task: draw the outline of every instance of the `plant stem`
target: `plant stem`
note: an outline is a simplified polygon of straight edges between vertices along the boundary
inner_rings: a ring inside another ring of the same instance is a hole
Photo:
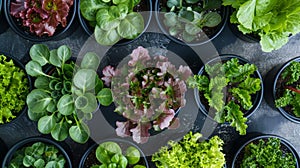
[[[300,90],[297,89],[291,86],[286,86],[283,88],[290,90],[299,94],[300,94]]]

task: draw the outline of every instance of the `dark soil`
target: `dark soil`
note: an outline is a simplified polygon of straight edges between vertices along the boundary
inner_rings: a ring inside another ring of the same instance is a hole
[[[197,37],[191,42],[188,43],[194,43],[204,41],[211,38],[220,30],[222,26],[223,20],[218,24],[220,25],[213,27],[203,27],[201,32],[196,35]],[[170,11],[170,8],[167,7],[167,0],[160,0],[159,5],[159,11],[165,12],[166,12]],[[221,8],[206,11],[206,13],[211,12],[216,12],[220,14],[222,18],[223,19],[224,19],[225,13],[222,13],[226,11],[224,10],[222,6]],[[162,25],[167,32],[169,32],[169,28],[165,26],[164,26],[163,22],[164,18],[163,15],[161,15],[160,20]],[[176,36],[179,40],[184,41],[183,38],[183,32],[181,32],[176,35]],[[198,2],[200,3],[194,4],[197,6],[202,6],[202,1]],[[164,9],[168,9],[165,11],[164,10]],[[184,7],[184,4],[183,5]]]

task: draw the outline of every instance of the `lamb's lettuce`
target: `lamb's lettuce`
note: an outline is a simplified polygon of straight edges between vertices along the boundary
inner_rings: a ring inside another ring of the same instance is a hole
[[[268,52],[279,49],[288,42],[289,35],[294,35],[300,32],[300,1],[296,0],[234,0],[223,0],[223,5],[229,5],[236,9],[236,11],[232,13],[230,20],[231,23],[237,24],[240,31],[245,34],[253,33],[260,36],[260,43],[263,51]]]

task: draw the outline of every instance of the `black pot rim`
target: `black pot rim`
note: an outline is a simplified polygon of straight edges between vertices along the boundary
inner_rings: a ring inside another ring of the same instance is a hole
[[[0,51],[0,55],[2,55],[2,54],[7,57],[8,60],[13,60],[13,61],[15,65],[16,66],[22,69],[26,75],[28,80],[29,89],[29,93],[33,88],[33,85],[31,77],[27,74],[25,68],[24,63],[23,65],[20,61],[10,54]],[[11,124],[15,122],[21,118],[26,112],[28,108],[26,101],[25,99],[25,104],[22,110],[17,114],[16,118],[12,119],[10,122],[3,124],[0,125],[0,128]]]
[[[137,39],[144,33],[145,33],[149,26],[151,21],[152,15],[152,0],[147,0],[149,4],[149,9],[148,13],[149,13],[148,19],[145,25],[144,29],[136,38],[132,39],[128,39],[128,42],[126,39],[121,39],[115,44],[113,45],[126,45],[131,43]],[[89,27],[86,22],[86,21],[81,14],[80,7],[80,0],[78,0],[77,9],[77,13],[79,20],[81,26],[89,37],[91,37],[96,38],[92,35],[94,35],[94,31],[93,33],[89,28]],[[123,42],[122,40],[126,40],[126,41]]]
[[[2,167],[6,167],[7,162],[10,161],[13,156],[14,153],[19,149],[25,145],[30,143],[37,142],[42,142],[53,145],[60,150],[60,152],[64,157],[66,160],[66,164],[70,167],[68,168],[72,168],[72,164],[70,158],[64,148],[56,142],[52,140],[46,138],[40,137],[31,137],[22,140],[13,145],[8,152],[5,157],[2,164]]]
[[[94,148],[98,147],[99,144],[105,142],[112,141],[118,143],[126,143],[138,149],[141,155],[141,156],[144,160],[146,168],[149,168],[149,166],[148,162],[144,153],[141,149],[140,147],[139,147],[135,144],[127,140],[118,138],[108,138],[110,139],[105,139],[93,144],[93,145],[89,147],[81,158],[79,165],[79,168],[84,168],[84,164],[88,156]]]
[[[155,16],[156,22],[157,22],[160,29],[163,33],[164,34],[169,38],[177,43],[181,44],[182,45],[195,46],[199,46],[207,43],[210,42],[218,36],[223,30],[227,22],[228,18],[228,7],[223,6],[221,7],[222,15],[222,20],[220,24],[217,26],[219,27],[217,31],[211,36],[213,37],[206,37],[209,39],[202,41],[189,43],[178,39],[175,37],[170,35],[164,27],[159,18],[159,12],[160,14],[159,7],[160,0],[156,0],[155,5]]]
[[[276,74],[272,88],[272,94],[275,102],[276,98],[276,85],[277,81],[281,74],[285,69],[286,67],[290,65],[290,63],[294,61],[299,62],[300,62],[300,56],[298,56],[296,57],[291,59],[282,65]],[[276,107],[277,110],[285,117],[289,120],[298,124],[300,124],[300,118],[297,117],[292,115],[287,112],[282,108],[280,107]]]
[[[258,70],[256,70],[255,73],[256,76],[260,79],[261,83],[261,89],[260,91],[256,93],[256,97],[253,104],[253,106],[250,110],[249,109],[245,115],[246,118],[250,118],[250,117],[259,107],[261,103],[263,98],[264,88],[262,76]],[[204,64],[208,64],[213,62],[219,59],[221,60],[224,59],[224,60],[234,58],[238,58],[241,62],[252,64],[248,60],[238,55],[232,54],[220,54],[220,55],[211,59],[207,62]],[[205,116],[214,121],[215,121],[214,118],[209,115],[205,107],[201,102],[199,94],[199,90],[196,88],[195,87],[194,92],[196,102],[200,110]],[[201,67],[198,74],[202,74],[204,71],[205,65]],[[225,124],[230,124],[227,122],[225,122]]]
[[[11,0],[5,0],[4,3],[3,8],[4,6],[4,12],[9,25],[10,25],[11,29],[20,36],[25,39],[28,40],[35,42],[42,42],[46,41],[55,40],[59,39],[60,37],[61,36],[68,31],[72,24],[75,18],[76,14],[76,12],[77,0],[73,0],[73,4],[70,11],[68,15],[68,18],[70,15],[70,18],[67,23],[66,28],[65,26],[61,32],[55,32],[53,36],[50,36],[42,38],[38,36],[34,35],[36,36],[29,35],[25,33],[24,32],[14,21],[14,17],[10,14],[10,8],[9,10]]]
[[[234,168],[235,164],[234,166],[236,160],[240,153],[244,148],[247,145],[252,142],[256,140],[262,139],[273,138],[279,138],[281,143],[282,144],[289,149],[290,152],[292,153],[296,160],[296,168],[300,167],[299,166],[299,155],[297,153],[296,149],[293,144],[292,144],[286,139],[277,135],[267,134],[263,135],[260,135],[253,138],[252,138],[242,145],[235,154],[232,163],[232,168]]]

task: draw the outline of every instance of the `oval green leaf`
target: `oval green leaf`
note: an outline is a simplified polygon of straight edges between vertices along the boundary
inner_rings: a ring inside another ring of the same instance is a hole
[[[62,64],[63,64],[68,60],[71,58],[71,51],[69,47],[65,45],[60,46],[57,50],[57,55],[60,60],[61,60]]]
[[[43,71],[42,72],[42,68],[41,66],[38,62],[31,60],[33,61],[28,62],[25,66],[25,69],[27,73],[31,76],[36,77],[40,75],[45,75]]]
[[[80,69],[75,75],[73,79],[73,82],[75,86],[82,90],[83,90],[83,92],[94,89],[95,88],[96,80],[97,75],[95,71],[90,69]]]
[[[66,122],[62,121],[57,124],[55,126],[51,132],[52,137],[57,141],[64,141],[68,136],[68,124]]]
[[[45,134],[49,134],[52,131],[56,124],[56,120],[54,116],[52,115],[50,116],[45,116],[39,119],[38,124],[38,129],[41,133]]]
[[[30,49],[30,52],[29,52],[31,59],[37,62],[42,66],[43,66],[48,63],[48,61],[50,54],[49,48],[45,45],[43,44],[37,44],[33,45]]]
[[[78,124],[76,126],[72,126],[69,130],[69,134],[70,136],[75,142],[83,144],[86,143],[89,138],[90,134],[90,131],[86,124],[82,123]]]
[[[83,108],[80,110],[84,113],[90,113],[94,112],[97,108],[97,101],[95,96],[91,93],[87,93],[83,96],[87,98],[87,105]]]
[[[57,104],[57,108],[59,112],[63,115],[70,115],[74,112],[75,108],[74,101],[73,102],[73,97],[70,95],[66,95],[62,96],[59,100]]]
[[[100,61],[99,57],[96,53],[92,52],[89,52],[85,54],[81,63],[81,68],[86,69],[98,70],[97,69],[100,63]]]
[[[109,106],[113,101],[113,99],[111,89],[107,88],[104,88],[97,94],[97,98],[100,104],[104,106]]]
[[[50,57],[49,62],[53,65],[57,67],[61,67],[62,66],[62,62],[58,56],[57,53],[57,49],[53,49],[55,50],[51,50],[50,53]]]
[[[206,14],[203,19],[204,19],[204,22],[203,26],[212,27],[214,27],[221,23],[222,17],[216,12],[210,12]]]
[[[133,13],[128,14],[121,22],[119,26],[118,25],[117,30],[120,36],[126,39],[133,39],[137,37],[144,29],[144,20],[141,14],[135,12],[131,12]]]
[[[40,89],[34,89],[28,94],[26,102],[28,106],[29,110],[30,110],[35,113],[40,113],[45,112],[48,105],[52,100],[52,99],[49,94],[44,91]]]
[[[34,83],[34,87],[36,87],[38,89],[43,89],[47,90],[49,89],[49,85],[50,79],[48,77],[42,76],[40,76],[36,78]]]

